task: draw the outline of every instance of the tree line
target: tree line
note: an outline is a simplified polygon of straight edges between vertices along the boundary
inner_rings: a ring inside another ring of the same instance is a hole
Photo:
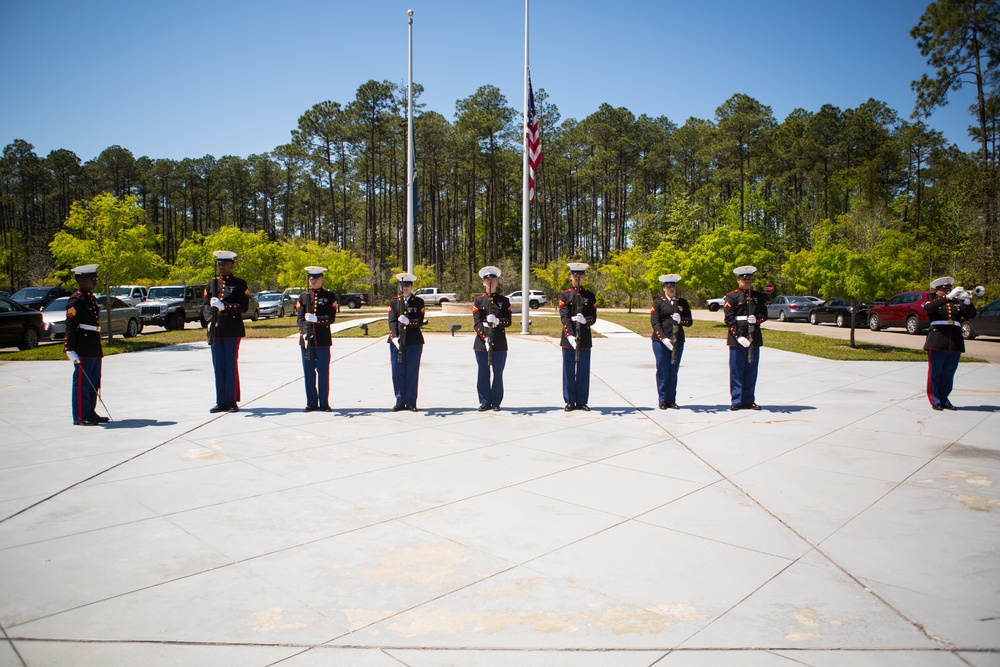
[[[664,241],[685,254],[719,228],[760,236],[771,265],[762,268],[781,281],[788,260],[823,243],[841,242],[864,254],[875,242],[861,232],[831,236],[831,230],[848,228],[897,233],[919,251],[910,282],[948,273],[971,283],[999,283],[1000,103],[998,0],[939,0],[931,4],[911,34],[936,72],[915,82],[915,117],[910,117],[873,98],[855,108],[796,109],[780,121],[763,102],[739,92],[723,102],[710,118],[689,118],[681,123],[605,104],[582,120],[564,118],[542,88],[535,92],[544,156],[537,175],[531,227],[531,264],[539,268],[566,257],[604,266],[631,249],[651,257]],[[6,145],[0,163],[0,284],[15,288],[49,278],[57,267],[49,244],[64,227],[74,203],[108,192],[120,198],[134,196],[154,237],[155,252],[167,265],[178,263],[184,243],[232,227],[273,242],[307,241],[353,253],[367,266],[376,295],[391,290],[391,270],[405,264],[406,168],[406,90],[392,82],[371,80],[358,87],[354,100],[320,102],[302,114],[287,143],[263,154],[172,160],[139,156],[116,144],[86,163],[67,148],[40,157],[24,139]],[[414,258],[444,287],[475,285],[478,267],[491,262],[517,274],[521,255],[521,115],[495,86],[486,84],[456,104],[451,120],[419,103],[419,85],[415,97],[417,200]],[[965,153],[923,122],[961,80],[977,88],[970,132],[980,150]],[[973,35],[977,42],[955,45],[956,36]]]

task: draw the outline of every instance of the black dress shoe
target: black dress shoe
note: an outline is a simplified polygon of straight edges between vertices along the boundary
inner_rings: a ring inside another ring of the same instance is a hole
[[[943,405],[944,409],[953,411],[957,411],[958,409],[957,407],[950,403],[950,401],[946,401]]]
[[[590,407],[585,404],[576,404],[576,409],[584,411],[590,411]]]
[[[484,403],[479,406],[478,411],[482,412],[490,410],[492,406],[488,403]]]
[[[936,411],[942,411],[944,408],[941,404],[937,403],[933,404],[932,405],[932,409]]]
[[[418,406],[412,405],[414,406],[410,406],[409,409],[412,412],[419,412],[419,409],[416,407]]]
[[[667,407],[671,408],[672,409],[680,409],[678,404],[676,403],[670,403]]]
[[[406,409],[406,406],[401,404],[397,404],[393,406],[392,411],[395,412],[402,411]]]
[[[318,409],[318,408],[311,406],[307,406],[302,409],[302,412],[306,412],[306,413],[314,411]]]
[[[491,407],[492,411],[501,411],[501,409],[500,405],[496,404],[493,404]]]
[[[332,412],[332,408],[331,407],[327,405],[328,406],[319,406],[318,408],[314,408],[318,411],[325,412]]]
[[[72,425],[85,426],[94,426],[98,424],[96,421],[88,420],[74,420]]]
[[[572,411],[576,409],[576,406],[573,404],[567,403],[564,408],[564,411],[568,412]]]
[[[223,412],[228,410],[228,405],[219,404],[214,406],[214,407],[210,409],[210,413],[216,413]]]
[[[663,410],[667,409],[669,407],[667,403],[663,402],[659,402],[658,407],[658,409]]]
[[[748,404],[741,406],[744,408],[758,411],[761,410],[761,407],[755,403],[750,403],[752,404]]]
[[[110,418],[104,416],[96,415],[95,417],[90,420],[93,421],[99,424],[101,424],[106,423],[110,421]]]
[[[235,413],[239,412],[240,409],[236,403],[232,403],[228,405],[227,411],[231,413]]]
[[[736,411],[740,410],[742,406],[738,404],[731,404],[730,408],[728,409],[731,411]]]

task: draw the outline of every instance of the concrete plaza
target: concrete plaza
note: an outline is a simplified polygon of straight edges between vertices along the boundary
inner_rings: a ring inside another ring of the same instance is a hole
[[[0,666],[207,665],[309,667],[321,665],[387,667],[593,665],[929,666],[1000,665],[1000,411],[1000,365],[961,363],[952,399],[959,412],[933,412],[924,394],[926,368],[922,363],[830,361],[767,349],[760,354],[759,412],[728,412],[727,352],[721,340],[690,339],[680,368],[679,410],[657,411],[651,341],[610,327],[595,343],[590,412],[563,412],[557,344],[546,337],[511,335],[503,412],[477,412],[471,335],[429,335],[423,358],[418,413],[394,412],[385,339],[335,339],[330,413],[301,413],[305,398],[294,340],[245,340],[241,349],[242,411],[210,416],[214,394],[209,352],[204,342],[106,358],[103,396],[116,421],[102,427],[71,426],[69,362],[12,362],[0,366]]]

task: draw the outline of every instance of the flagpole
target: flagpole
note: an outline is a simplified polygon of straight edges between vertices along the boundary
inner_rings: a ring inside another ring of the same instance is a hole
[[[408,127],[407,162],[407,219],[406,234],[407,272],[412,274],[414,270],[414,219],[415,213],[414,208],[415,196],[414,187],[415,167],[413,157],[414,149],[413,126],[413,65],[412,61],[413,49],[412,35],[413,17],[413,9],[407,11],[408,17],[408,40],[409,44],[408,71],[408,105],[407,109]]]
[[[522,132],[523,154],[522,177],[523,181],[522,204],[522,318],[521,334],[529,334],[529,313],[530,291],[529,277],[530,271],[530,254],[529,250],[530,236],[529,226],[530,218],[529,181],[528,111],[529,77],[529,0],[525,0],[524,68],[523,106],[524,112],[524,127]]]

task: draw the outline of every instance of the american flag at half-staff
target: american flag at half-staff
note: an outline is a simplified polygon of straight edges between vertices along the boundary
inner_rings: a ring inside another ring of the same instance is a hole
[[[526,126],[526,135],[528,151],[529,200],[534,202],[535,194],[535,180],[536,170],[542,159],[542,153],[539,123],[537,117],[529,72],[528,77],[528,116]]]

